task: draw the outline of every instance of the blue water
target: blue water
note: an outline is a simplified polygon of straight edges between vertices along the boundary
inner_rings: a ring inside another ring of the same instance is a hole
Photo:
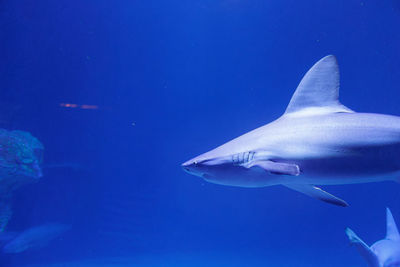
[[[390,207],[395,218],[400,223],[400,185],[392,183],[328,186],[323,188],[351,203],[349,208],[335,207],[279,186],[255,189],[234,188],[211,184],[181,171],[181,163],[280,116],[304,73],[320,58],[329,54],[337,55],[341,70],[341,102],[355,111],[400,115],[400,5],[399,1],[345,0],[327,1],[263,0],[122,1],[88,0],[84,1],[2,0],[0,6],[0,128],[28,131],[45,145],[44,164],[60,166],[45,169],[40,182],[22,187],[13,196],[13,215],[7,230],[17,232],[49,221],[72,225],[70,230],[46,246],[21,253],[0,255],[1,266],[281,266],[367,266],[363,260],[349,243],[344,232],[345,227],[350,226],[369,244],[384,237],[385,227],[385,207]],[[78,107],[65,107],[66,102]]]

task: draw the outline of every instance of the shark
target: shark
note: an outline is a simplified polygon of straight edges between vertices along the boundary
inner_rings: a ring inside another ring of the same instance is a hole
[[[25,251],[29,249],[40,248],[44,247],[54,239],[55,239],[70,229],[72,226],[58,223],[47,223],[42,225],[41,225],[30,228],[20,233],[5,233],[3,239],[0,235],[0,239],[7,240],[8,237],[11,241],[5,244],[1,251],[4,253],[20,253]]]
[[[376,242],[370,247],[362,240],[349,228],[346,229],[346,233],[350,241],[357,249],[361,255],[368,263],[370,267],[400,267],[400,236],[396,224],[394,220],[391,212],[388,207],[386,210],[386,237],[383,239]]]
[[[234,139],[214,149],[182,163],[182,169],[190,174],[198,176],[209,182],[223,185],[243,187],[261,187],[281,185],[328,203],[344,207],[348,206],[347,202],[321,189],[320,185],[336,185],[386,181],[398,181],[400,176],[400,117],[391,115],[356,112],[345,106],[339,100],[339,69],[336,57],[331,54],[320,60],[309,69],[296,89],[283,115],[271,122]]]

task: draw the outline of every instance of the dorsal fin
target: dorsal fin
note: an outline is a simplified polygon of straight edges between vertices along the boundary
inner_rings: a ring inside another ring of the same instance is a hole
[[[353,112],[339,102],[339,70],[336,58],[332,55],[328,55],[317,62],[305,75],[301,81],[292,97],[290,102],[285,112],[285,114],[297,113],[303,111],[309,114],[333,113],[338,112]]]
[[[396,224],[394,220],[391,212],[389,208],[387,208],[386,211],[386,218],[387,224],[386,235],[386,239],[397,240],[399,240],[400,238],[400,237]]]

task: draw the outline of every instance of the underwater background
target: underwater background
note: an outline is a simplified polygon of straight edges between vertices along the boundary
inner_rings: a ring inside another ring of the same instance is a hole
[[[284,111],[302,76],[318,60],[329,53],[337,56],[341,72],[341,102],[355,111],[400,115],[400,1],[344,0],[327,1],[197,0],[144,1],[130,0],[109,1],[101,0],[69,1],[0,0],[0,129],[28,131],[43,144],[43,175],[37,182],[21,186],[12,195],[12,214],[6,232],[20,232],[39,225],[56,223],[68,226],[68,230],[47,244],[18,253],[0,253],[0,266],[300,266],[367,266],[349,242],[343,230],[350,226],[369,244],[383,237],[385,230],[385,207],[390,207],[396,221],[400,222],[400,185],[392,182],[323,187],[329,192],[347,201],[351,207],[342,208],[326,204],[280,186],[252,189],[229,187],[212,184],[182,172],[181,163],[279,117]]]

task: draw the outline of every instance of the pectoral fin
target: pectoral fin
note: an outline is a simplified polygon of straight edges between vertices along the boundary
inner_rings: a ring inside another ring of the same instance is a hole
[[[297,176],[300,174],[300,170],[299,166],[295,164],[285,163],[275,162],[267,160],[265,161],[258,161],[251,163],[248,167],[247,165],[248,168],[255,167],[259,167],[268,172],[273,174],[282,175],[288,175]]]
[[[338,198],[331,194],[322,190],[322,189],[312,185],[304,184],[287,184],[283,185],[293,190],[300,192],[309,196],[323,201],[332,204],[340,206],[345,207],[349,206],[345,201],[339,198]]]
[[[371,267],[376,267],[380,266],[379,261],[376,255],[365,242],[358,237],[350,228],[346,228],[346,233],[350,241],[357,249],[363,258],[368,262]]]

